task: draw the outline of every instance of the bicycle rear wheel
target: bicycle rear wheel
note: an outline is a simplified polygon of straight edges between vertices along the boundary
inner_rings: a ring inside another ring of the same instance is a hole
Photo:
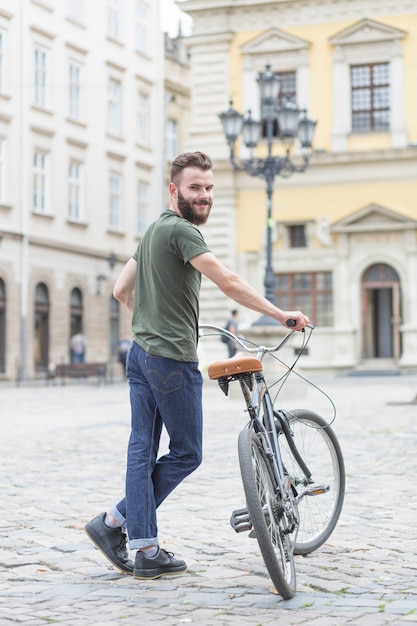
[[[290,411],[285,411],[297,450],[306,464],[312,475],[312,482],[308,485],[305,477],[293,455],[284,434],[280,433],[279,442],[283,464],[286,472],[290,476],[294,488],[300,494],[319,485],[328,485],[330,491],[313,496],[307,495],[300,500],[298,506],[300,521],[299,529],[294,548],[294,554],[305,555],[317,549],[326,541],[333,531],[339,518],[343,504],[345,488],[345,472],[343,458],[339,443],[332,429],[321,416],[307,410],[298,409]]]
[[[296,589],[296,578],[292,546],[289,535],[285,533],[284,517],[277,496],[273,477],[269,462],[265,456],[258,436],[251,429],[245,429],[239,434],[238,445],[239,461],[242,478],[250,519],[266,566],[272,581],[278,592],[285,599],[289,599],[294,596]]]

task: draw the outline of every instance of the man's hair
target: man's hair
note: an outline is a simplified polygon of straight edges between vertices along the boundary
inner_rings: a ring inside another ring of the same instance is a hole
[[[212,160],[208,155],[202,152],[197,151],[195,152],[189,152],[178,155],[171,163],[171,182],[178,185],[181,179],[182,172],[186,168],[197,168],[204,171],[212,170]]]

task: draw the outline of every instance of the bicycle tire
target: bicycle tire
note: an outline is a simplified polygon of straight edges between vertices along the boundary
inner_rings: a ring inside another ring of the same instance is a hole
[[[284,533],[283,520],[278,520],[276,492],[269,461],[265,456],[259,439],[253,430],[246,428],[239,434],[238,447],[240,469],[250,518],[266,568],[277,591],[285,599],[289,599],[294,596],[296,589],[296,577],[293,552],[289,535]]]
[[[298,409],[285,412],[294,441],[298,451],[312,474],[312,483],[305,487],[310,488],[323,484],[329,485],[330,489],[327,493],[313,496],[306,496],[299,501],[298,506],[300,524],[294,548],[294,555],[306,555],[319,548],[329,538],[337,523],[342,509],[345,490],[345,471],[343,458],[340,446],[333,430],[320,415],[308,410]],[[282,460],[285,470],[291,478],[292,484],[297,492],[302,492],[304,488],[305,478],[290,449],[284,434],[280,432],[279,441]]]

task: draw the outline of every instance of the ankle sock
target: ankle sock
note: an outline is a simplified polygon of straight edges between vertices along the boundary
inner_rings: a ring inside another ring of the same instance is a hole
[[[147,550],[141,550],[141,551],[146,557],[151,559],[156,557],[158,555],[159,551],[159,546],[155,546],[151,549]]]
[[[110,519],[107,513],[104,520],[104,524],[109,528],[114,529],[120,528],[120,524],[114,524]]]

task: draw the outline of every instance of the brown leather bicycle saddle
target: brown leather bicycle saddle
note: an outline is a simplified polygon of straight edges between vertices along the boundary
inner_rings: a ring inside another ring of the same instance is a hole
[[[208,368],[208,375],[211,380],[216,380],[220,378],[233,376],[250,372],[259,372],[263,370],[263,365],[257,358],[246,355],[238,355],[226,360],[212,363]]]

